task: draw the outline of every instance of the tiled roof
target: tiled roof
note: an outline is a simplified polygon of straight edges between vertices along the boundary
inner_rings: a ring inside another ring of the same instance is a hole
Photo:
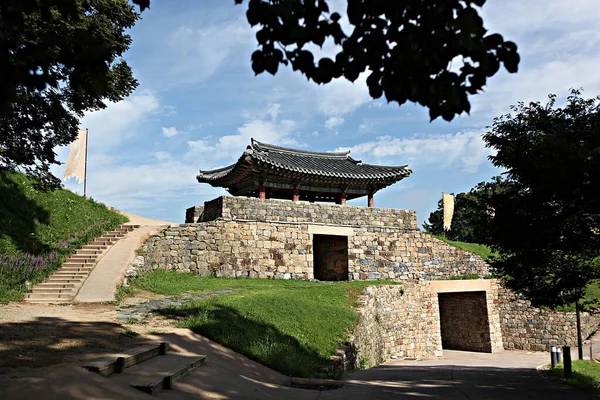
[[[291,173],[296,176],[305,175],[313,179],[321,177],[330,180],[335,178],[345,181],[351,180],[366,181],[398,181],[410,175],[412,171],[406,166],[385,166],[366,164],[352,158],[349,152],[336,152],[332,153],[307,151],[284,148],[259,142],[252,139],[251,144],[236,163],[226,167],[209,171],[201,171],[197,177],[198,181],[214,184],[232,174],[238,174],[243,171],[249,172],[247,168],[275,170],[282,173]]]

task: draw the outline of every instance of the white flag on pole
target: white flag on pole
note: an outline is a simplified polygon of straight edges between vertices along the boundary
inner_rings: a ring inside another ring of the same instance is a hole
[[[451,194],[447,194],[443,193],[443,227],[445,231],[450,230],[454,209],[454,196]]]
[[[80,183],[85,180],[86,158],[85,154],[87,145],[87,131],[84,129],[79,130],[79,134],[76,140],[71,143],[68,160],[66,166],[63,179],[68,179],[72,177],[76,178],[79,184]]]

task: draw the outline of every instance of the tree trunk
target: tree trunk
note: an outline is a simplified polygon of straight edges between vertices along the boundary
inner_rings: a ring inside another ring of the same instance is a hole
[[[576,310],[577,333],[577,337],[578,355],[579,360],[583,360],[583,345],[581,328],[580,307],[579,300],[576,300],[575,304]]]

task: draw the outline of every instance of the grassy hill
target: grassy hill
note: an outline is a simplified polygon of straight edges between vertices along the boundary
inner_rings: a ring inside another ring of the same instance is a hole
[[[214,295],[203,299],[191,301],[180,307],[162,310],[161,315],[179,321],[179,326],[188,328],[276,370],[287,375],[306,377],[311,377],[328,363],[340,343],[344,342],[359,320],[354,307],[357,298],[368,285],[397,284],[389,281],[320,282],[299,280],[242,279],[202,277],[159,269],[137,278],[131,282],[133,288],[168,296],[179,295]]]
[[[433,237],[437,239],[445,242],[452,246],[474,254],[480,256],[483,260],[488,260],[488,258],[494,254],[492,250],[488,247],[484,245],[474,243],[470,243],[450,240],[443,236],[439,235],[429,234]]]
[[[43,280],[59,266],[62,260],[80,246],[105,231],[113,229],[127,221],[126,217],[108,209],[102,204],[63,189],[48,191],[38,189],[36,181],[23,174],[0,168],[0,302],[21,299],[26,289],[25,282],[35,283]]]

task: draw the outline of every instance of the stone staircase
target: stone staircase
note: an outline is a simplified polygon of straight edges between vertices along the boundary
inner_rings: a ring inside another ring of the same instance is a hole
[[[88,371],[98,373],[110,379],[112,385],[126,384],[149,394],[154,394],[164,389],[174,389],[174,382],[204,364],[207,359],[206,355],[169,353],[169,346],[168,342],[158,342],[144,345],[131,349],[123,353],[97,360],[84,366]]]
[[[111,246],[128,233],[140,227],[140,225],[124,224],[118,228],[105,233],[80,248],[68,258],[63,263],[60,268],[56,271],[44,282],[36,285],[32,288],[31,292],[26,295],[25,301],[35,303],[66,303],[71,302],[81,286],[95,266],[97,262]]]

